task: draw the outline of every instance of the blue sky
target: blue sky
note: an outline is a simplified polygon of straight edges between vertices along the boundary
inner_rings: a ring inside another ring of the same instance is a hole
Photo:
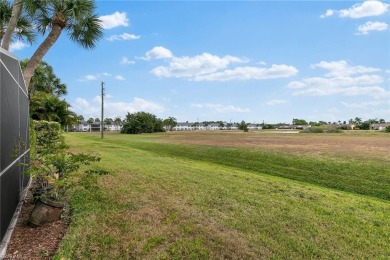
[[[68,87],[69,94],[65,97],[75,112],[86,117],[100,117],[100,85],[103,80],[106,86],[105,117],[125,117],[127,112],[146,111],[154,114],[163,119],[172,116],[181,121],[238,121],[275,123],[280,122],[291,122],[293,118],[302,118],[311,121],[342,121],[357,117],[390,119],[390,2],[372,0],[365,1],[97,1],[97,12],[103,21],[104,37],[92,51],[84,50],[69,40],[65,32],[43,59],[53,66],[56,74]],[[38,45],[28,46],[16,42],[11,51],[21,59],[30,57]]]

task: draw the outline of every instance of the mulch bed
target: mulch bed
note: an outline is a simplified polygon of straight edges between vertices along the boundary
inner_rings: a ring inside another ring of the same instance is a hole
[[[31,193],[29,192],[23,204],[19,217],[8,246],[6,255],[3,259],[51,259],[58,247],[66,231],[69,224],[69,218],[63,218],[55,222],[43,225],[39,227],[30,227],[28,224],[28,218],[34,206]]]

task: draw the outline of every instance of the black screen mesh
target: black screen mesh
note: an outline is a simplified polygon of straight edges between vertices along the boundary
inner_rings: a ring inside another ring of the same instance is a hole
[[[19,195],[28,182],[29,178],[22,173],[27,167],[23,164],[28,162],[29,156],[29,102],[18,60],[12,55],[0,48],[0,145],[0,240],[2,240],[19,202]]]

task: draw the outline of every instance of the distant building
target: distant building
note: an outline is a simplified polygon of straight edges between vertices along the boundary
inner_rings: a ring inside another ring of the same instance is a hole
[[[370,127],[371,130],[386,130],[384,129],[390,125],[390,123],[383,123],[381,124],[371,124]]]

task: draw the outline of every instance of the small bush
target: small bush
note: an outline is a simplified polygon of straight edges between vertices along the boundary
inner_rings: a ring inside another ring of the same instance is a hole
[[[305,133],[323,133],[324,131],[325,130],[321,127],[309,127],[304,129],[300,132]]]
[[[389,132],[390,134],[390,125],[385,128],[385,132]]]
[[[329,128],[328,130],[327,128],[325,132],[328,133],[341,133],[344,131],[342,129],[338,128]]]

